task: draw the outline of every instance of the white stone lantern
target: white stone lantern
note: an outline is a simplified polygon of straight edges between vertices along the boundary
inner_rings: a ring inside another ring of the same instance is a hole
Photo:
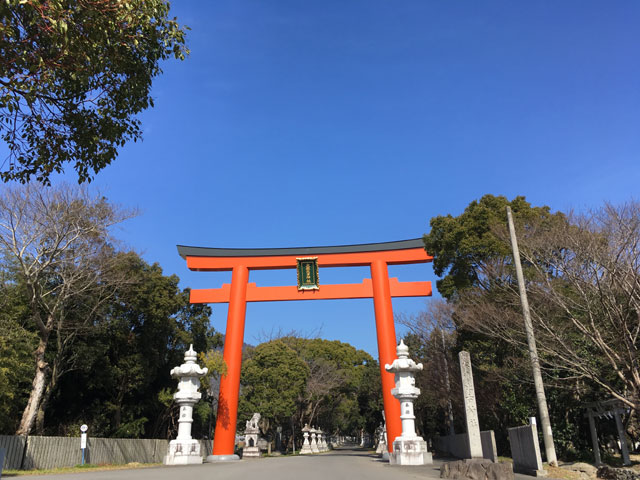
[[[169,442],[169,450],[164,459],[164,465],[198,464],[203,462],[201,454],[199,441],[192,439],[191,434],[193,419],[193,406],[201,399],[201,394],[198,390],[200,386],[199,378],[207,374],[208,369],[196,365],[197,355],[191,344],[189,350],[184,354],[185,363],[171,370],[170,375],[179,380],[178,390],[174,395],[174,400],[179,406],[178,433],[177,438]]]
[[[318,451],[320,452],[324,452],[326,451],[324,439],[324,432],[320,429],[318,428],[316,434],[317,432],[317,441]]]
[[[399,400],[401,409],[402,435],[393,440],[393,451],[389,458],[391,465],[423,465],[432,463],[432,454],[428,452],[426,442],[415,433],[415,418],[413,404],[421,392],[415,385],[415,372],[423,370],[423,364],[417,364],[408,357],[408,348],[401,339],[397,349],[397,357],[391,365],[385,365],[386,371],[395,374],[395,387],[390,393]]]
[[[323,432],[322,435],[322,443],[323,451],[327,452],[328,450],[329,452],[329,446],[327,442],[327,437],[326,433]]]
[[[313,453],[309,439],[310,435],[310,430],[311,430],[308,424],[305,424],[305,426],[302,430],[304,439],[302,447],[300,451],[301,456],[302,455],[307,454],[311,454]]]
[[[310,444],[312,452],[315,453],[319,453],[319,450],[317,440],[317,430],[313,427],[310,431],[311,436],[311,440]]]

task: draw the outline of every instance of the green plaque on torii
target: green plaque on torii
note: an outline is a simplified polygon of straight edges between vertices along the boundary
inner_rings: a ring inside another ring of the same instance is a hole
[[[306,258],[296,258],[297,264],[297,278],[298,290],[319,290],[318,260],[318,257],[308,257]]]

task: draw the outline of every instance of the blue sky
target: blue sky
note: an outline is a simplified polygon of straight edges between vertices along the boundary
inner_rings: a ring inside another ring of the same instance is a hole
[[[118,159],[91,184],[116,203],[140,208],[141,216],[126,223],[117,234],[150,261],[179,276],[183,285],[198,288],[216,287],[230,280],[230,274],[189,272],[176,250],[176,244],[224,247],[278,247],[366,243],[416,238],[427,232],[431,216],[460,213],[468,203],[484,194],[525,195],[530,202],[557,210],[595,208],[604,201],[621,202],[635,197],[640,176],[640,3],[636,1],[377,1],[252,1],[173,1],[172,14],[191,28],[187,39],[191,54],[185,62],[168,61],[154,85],[155,108],[143,113],[144,141],[124,147]],[[256,344],[265,332],[294,329],[348,342],[377,356],[372,300],[249,304],[245,341]],[[323,283],[359,282],[369,275],[366,269],[329,269],[319,272]],[[402,280],[437,280],[430,265],[395,267],[390,272]],[[295,271],[253,273],[250,280],[262,285],[295,284]],[[424,307],[426,299],[395,299],[394,311],[412,314]],[[213,326],[224,332],[227,307],[214,304]]]

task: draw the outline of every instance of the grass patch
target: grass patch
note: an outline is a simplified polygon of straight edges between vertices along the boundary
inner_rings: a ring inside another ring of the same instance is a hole
[[[2,477],[11,477],[35,475],[56,474],[81,473],[88,471],[100,471],[117,470],[153,467],[163,465],[160,463],[144,463],[131,462],[133,463],[112,465],[102,464],[93,464],[77,465],[73,467],[65,467],[49,469],[19,470],[2,470]]]

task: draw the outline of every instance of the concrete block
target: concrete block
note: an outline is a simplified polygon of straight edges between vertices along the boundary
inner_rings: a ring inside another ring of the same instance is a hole
[[[466,459],[453,462],[444,463],[441,468],[440,478],[467,480],[514,480],[514,474],[510,464],[506,463],[497,463],[482,459]]]
[[[538,438],[536,425],[533,424],[519,427],[509,428],[508,431],[513,461],[513,468],[514,472],[535,476],[546,476],[546,471],[543,470]]]

